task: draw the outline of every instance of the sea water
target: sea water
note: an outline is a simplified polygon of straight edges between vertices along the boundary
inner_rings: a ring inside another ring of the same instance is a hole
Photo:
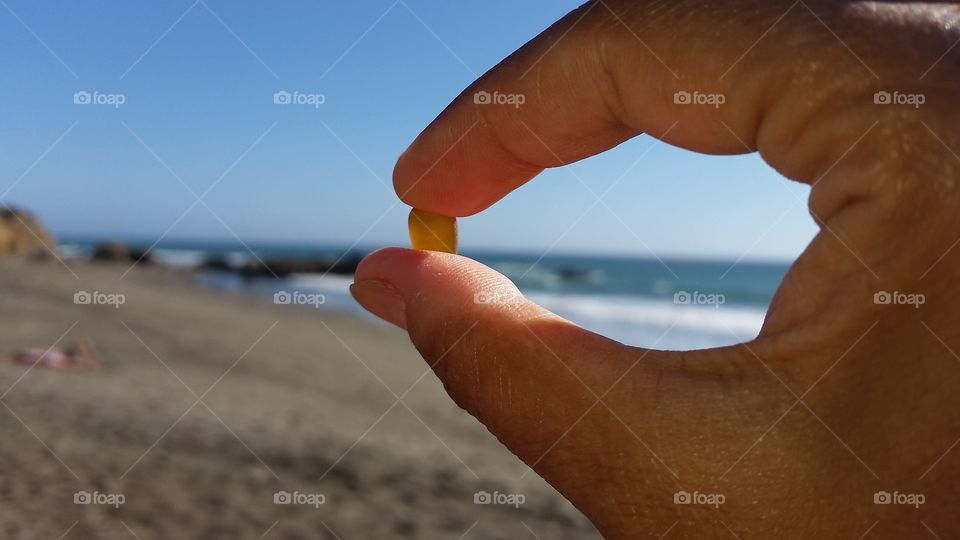
[[[706,261],[627,257],[517,253],[468,252],[462,253],[491,267],[513,281],[526,297],[581,326],[627,344],[661,349],[684,350],[733,344],[753,339],[760,330],[769,303],[789,264],[714,260]],[[329,274],[294,274],[283,279],[267,278],[244,279],[233,273],[214,271],[197,272],[197,280],[205,285],[282,301],[290,294],[293,303],[302,303],[304,308],[331,309],[369,316],[348,294],[352,276]],[[239,246],[225,243],[165,242],[152,250],[153,258],[165,264],[181,267],[196,267],[209,257],[220,257],[237,264],[256,259],[325,257],[332,260],[348,252],[343,248],[276,244]],[[64,243],[67,250],[74,253],[88,252],[93,244],[88,241],[69,241]]]

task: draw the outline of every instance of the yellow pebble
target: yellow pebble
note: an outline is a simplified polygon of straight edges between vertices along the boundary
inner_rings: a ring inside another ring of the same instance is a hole
[[[414,249],[456,253],[458,237],[456,218],[442,215],[415,208],[409,213],[408,225],[411,242]]]

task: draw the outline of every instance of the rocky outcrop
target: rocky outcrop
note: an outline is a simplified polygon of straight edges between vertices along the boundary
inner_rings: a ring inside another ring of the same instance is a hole
[[[42,256],[50,254],[58,249],[58,245],[55,239],[38,219],[25,210],[6,207],[0,207],[0,255],[23,255]]]
[[[356,253],[349,253],[337,260],[327,259],[271,258],[253,261],[235,266],[230,264],[224,259],[220,257],[213,257],[205,261],[201,267],[206,270],[214,270],[236,272],[245,278],[286,277],[292,274],[338,274],[351,275],[355,272],[363,257]]]
[[[125,261],[130,260],[131,256],[130,249],[123,243],[115,241],[109,241],[98,245],[94,249],[91,255],[91,259],[97,261]]]
[[[133,249],[123,242],[111,240],[96,245],[93,250],[90,256],[91,260],[101,262],[132,262],[144,265],[153,263],[151,252],[143,249]]]

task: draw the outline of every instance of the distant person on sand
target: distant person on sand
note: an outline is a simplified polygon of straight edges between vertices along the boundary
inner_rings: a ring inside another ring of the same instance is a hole
[[[464,256],[396,248],[379,250],[362,261],[351,291],[363,307],[406,330],[455,402],[483,422],[498,439],[584,512],[607,538],[765,538],[954,537],[960,534],[960,356],[960,76],[960,8],[950,3],[743,0],[686,2],[608,0],[586,3],[473,83],[415,140],[396,165],[394,183],[401,200],[415,207],[455,217],[482,211],[547,168],[576,162],[643,132],[689,150],[714,154],[757,152],[782,175],[810,185],[809,210],[821,231],[792,267],[771,304],[761,334],[749,343],[709,350],[670,352],[626,346],[583,329],[523,299],[506,278]],[[525,96],[501,104],[487,95]],[[711,223],[700,223],[705,240],[715,233]],[[650,178],[650,189],[673,178]]]
[[[79,338],[71,345],[62,350],[55,347],[45,348],[32,348],[15,352],[10,355],[10,360],[14,363],[22,364],[56,370],[83,371],[98,371],[100,367],[100,362],[92,342],[86,338]]]

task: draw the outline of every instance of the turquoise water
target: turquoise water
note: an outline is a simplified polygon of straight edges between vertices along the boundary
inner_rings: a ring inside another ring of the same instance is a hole
[[[629,344],[666,349],[691,349],[729,344],[753,338],[759,330],[769,302],[788,268],[787,264],[728,261],[705,261],[571,255],[477,252],[464,252],[469,256],[501,272],[517,284],[525,296],[584,327]],[[197,279],[206,285],[269,297],[280,291],[321,294],[324,308],[362,313],[350,297],[347,288],[352,278],[340,275],[296,275],[283,280],[269,279],[244,280],[235,275],[221,272],[202,272]],[[161,261],[182,266],[195,266],[209,257],[225,257],[236,262],[251,260],[254,256],[242,245],[219,242],[164,241],[154,248],[154,256]],[[247,245],[259,258],[325,258],[333,260],[343,255],[362,255],[371,249],[348,250],[343,246],[314,246],[274,243]],[[74,239],[63,242],[66,251],[88,252],[94,242]],[[152,243],[134,241],[126,242],[133,247],[146,248]]]

